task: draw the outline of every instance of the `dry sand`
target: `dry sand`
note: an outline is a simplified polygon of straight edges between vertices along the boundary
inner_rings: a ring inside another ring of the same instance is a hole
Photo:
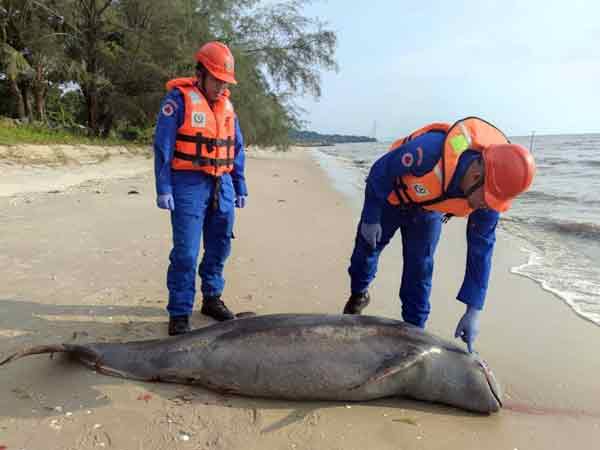
[[[507,406],[498,414],[483,417],[446,407],[399,399],[390,399],[358,404],[271,401],[219,395],[196,387],[138,382],[104,376],[59,357],[34,356],[0,368],[0,448],[15,449],[360,449],[596,449],[600,444],[600,328],[577,317],[559,300],[528,279],[512,275],[508,270],[524,260],[517,242],[500,233],[478,349],[496,373],[506,392]],[[69,148],[66,162],[49,166],[45,149],[35,166],[5,149],[0,175],[0,357],[25,345],[68,341],[131,340],[165,336],[165,274],[170,243],[169,215],[154,206],[152,159],[123,149],[106,157],[84,161],[89,152]],[[254,310],[261,314],[281,312],[340,312],[348,294],[347,266],[352,247],[360,198],[349,198],[336,190],[305,149],[283,155],[252,151],[248,160],[249,205],[238,214],[232,255],[227,266],[225,299],[235,311]],[[449,339],[465,306],[454,300],[464,272],[464,221],[454,220],[447,225],[437,255],[429,330]],[[398,291],[402,246],[397,238],[383,255],[368,314],[399,317]],[[198,313],[193,318],[195,327],[211,321]]]

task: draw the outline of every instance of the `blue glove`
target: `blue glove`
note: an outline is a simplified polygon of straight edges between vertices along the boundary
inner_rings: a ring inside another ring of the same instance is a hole
[[[235,202],[235,207],[240,208],[244,208],[246,204],[246,198],[248,197],[241,195],[236,195]]]
[[[382,227],[379,223],[371,224],[362,223],[360,228],[360,232],[362,236],[369,245],[374,249],[376,248],[377,244],[381,238],[382,231]]]
[[[157,204],[158,208],[171,210],[172,212],[175,208],[174,201],[172,194],[162,194],[157,196]]]
[[[461,338],[467,345],[469,353],[473,353],[473,344],[479,332],[479,315],[481,311],[471,306],[467,306],[467,310],[458,322],[455,333],[455,338]]]

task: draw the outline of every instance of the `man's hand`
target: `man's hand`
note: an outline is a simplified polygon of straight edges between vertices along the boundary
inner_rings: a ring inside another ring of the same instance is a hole
[[[171,210],[172,212],[175,208],[174,201],[172,194],[162,194],[157,196],[157,204],[158,208]]]
[[[236,195],[235,200],[235,207],[240,208],[244,208],[246,204],[246,201],[247,197],[242,195]]]
[[[455,338],[461,338],[467,345],[469,353],[473,353],[473,344],[479,332],[479,317],[480,311],[471,306],[467,306],[467,310],[458,322],[455,333]]]
[[[374,249],[376,248],[378,242],[380,241],[382,232],[382,228],[379,223],[371,224],[362,223],[360,228],[360,232],[362,236],[369,245]]]

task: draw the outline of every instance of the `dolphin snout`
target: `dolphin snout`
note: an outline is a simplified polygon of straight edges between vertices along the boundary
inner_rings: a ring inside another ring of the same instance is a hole
[[[475,359],[487,382],[490,391],[492,396],[490,399],[490,412],[497,412],[502,406],[502,391],[500,385],[497,380],[493,373],[487,364],[484,360],[477,356],[476,355]]]

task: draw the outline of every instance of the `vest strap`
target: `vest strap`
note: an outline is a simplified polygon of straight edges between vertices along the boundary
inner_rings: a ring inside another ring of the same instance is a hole
[[[175,150],[174,157],[184,160],[193,162],[194,165],[203,166],[216,166],[214,167],[228,166],[232,163],[230,158],[221,159],[213,158],[200,157],[196,155],[191,155],[184,153]]]
[[[413,202],[407,192],[408,188],[404,182],[401,177],[398,177],[394,183],[393,189],[399,201],[398,207],[404,208],[417,204]]]
[[[233,139],[230,135],[225,139],[220,139],[210,138],[204,137],[200,132],[196,135],[189,135],[177,133],[176,140],[181,141],[207,145],[209,153],[213,151],[215,146],[226,146],[228,149],[233,146]]]
[[[227,166],[231,166],[233,163],[233,155],[232,148],[235,140],[230,136],[225,139],[208,138],[199,133],[195,135],[188,135],[180,133],[177,133],[176,138],[177,141],[194,143],[196,144],[196,155],[191,155],[175,150],[174,155],[176,157],[183,160],[192,161],[194,165],[201,166],[209,165],[214,167]],[[202,145],[205,145],[207,153],[212,154],[216,147],[226,147],[227,157],[223,159],[211,158],[202,157]]]
[[[429,206],[438,203],[440,203],[450,198],[446,194],[442,194],[442,195],[436,198],[416,203],[417,204],[421,206]]]

